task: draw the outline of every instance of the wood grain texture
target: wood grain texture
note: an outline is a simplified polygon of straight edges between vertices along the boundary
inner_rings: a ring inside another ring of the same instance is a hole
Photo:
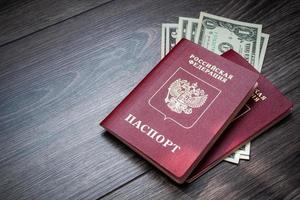
[[[105,1],[59,1],[62,3],[45,0],[41,1],[7,1],[0,3],[0,37],[3,44],[0,48],[0,193],[0,199],[93,199],[102,197],[106,199],[293,199],[300,199],[300,157],[299,113],[300,91],[299,64],[300,60],[299,39],[300,5],[298,1],[229,1],[147,0],[140,1],[128,0],[117,0],[104,4]],[[258,138],[253,142],[250,162],[243,162],[238,166],[222,163],[190,185],[179,186],[175,184],[99,127],[98,122],[106,116],[153,67],[159,61],[161,22],[177,22],[178,16],[197,17],[200,10],[239,20],[263,24],[264,32],[271,34],[263,69],[263,73],[285,94],[295,103],[294,112],[287,118]],[[26,20],[32,21],[38,19],[31,24],[25,24]],[[44,14],[37,19],[40,10]]]
[[[111,194],[105,195],[99,198],[104,200],[119,199],[129,200],[134,199],[159,199],[164,200],[162,199],[170,200],[168,199],[185,200],[191,200],[192,198],[185,194],[185,193],[178,189],[178,187],[165,178],[162,174],[158,174],[152,171],[150,171],[144,175],[142,175],[125,186],[115,191]]]
[[[102,5],[111,1],[112,0],[87,0],[83,1],[77,0],[62,0],[58,1],[40,0],[19,0],[15,1],[12,0],[0,1],[0,47],[8,43],[21,38],[50,26],[87,11],[94,8]]]

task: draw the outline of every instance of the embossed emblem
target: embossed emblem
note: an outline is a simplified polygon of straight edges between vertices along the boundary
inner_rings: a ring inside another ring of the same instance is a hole
[[[185,69],[179,67],[155,92],[148,100],[148,105],[155,110],[161,114],[163,120],[169,120],[175,123],[185,129],[192,128],[198,121],[206,112],[222,92],[221,90]]]
[[[208,96],[203,89],[199,88],[197,82],[190,84],[190,82],[186,80],[182,80],[179,78],[170,84],[167,95],[165,99],[165,102],[170,109],[174,112],[179,113],[191,114],[192,113],[194,108],[198,108],[205,104],[206,100],[207,100]]]

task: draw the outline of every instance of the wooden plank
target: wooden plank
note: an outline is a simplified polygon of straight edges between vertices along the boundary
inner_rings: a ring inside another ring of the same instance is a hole
[[[155,172],[151,171],[150,172],[127,184],[126,187],[123,187],[109,194],[99,198],[105,200],[118,199],[122,200],[143,199],[158,199],[162,200],[166,199],[167,200],[172,199],[181,200],[189,200],[193,199],[177,188],[177,187],[174,183],[170,183],[165,177]]]
[[[77,0],[63,0],[59,1],[41,0],[28,0],[24,1],[7,1],[0,3],[0,46],[26,36],[40,30],[87,11],[94,8],[110,2],[112,0],[87,0],[83,1]]]
[[[0,169],[0,193],[1,199],[19,199],[23,198],[42,199],[89,198],[93,199],[115,188],[134,177],[144,172],[147,168],[142,160],[115,141],[106,137],[98,123],[129,91],[151,68],[159,57],[159,50],[157,54],[147,55],[152,48],[159,48],[158,32],[150,28],[145,30],[138,30],[140,24],[134,23],[136,18],[128,19],[128,11],[142,15],[141,8],[149,7],[149,2],[142,2],[132,6],[131,1],[123,1],[87,13],[83,16],[77,17],[26,38],[0,48],[1,66],[1,85],[0,92],[1,104]],[[112,12],[117,6],[122,6],[116,13]],[[125,35],[122,29],[129,29]]]
[[[118,0],[97,8],[6,45],[0,48],[0,125],[1,129],[0,140],[0,199],[77,199],[81,198],[94,199],[113,191],[110,195],[116,195],[116,189],[148,171],[150,166],[139,157],[119,142],[106,134],[98,125],[98,121],[104,118],[113,108],[151,69],[159,61],[160,43],[160,24],[164,22],[175,22],[178,16],[197,16],[200,10],[206,10],[216,14],[247,21],[263,23],[272,34],[270,40],[272,44],[267,51],[264,73],[295,102],[299,102],[299,98],[296,94],[299,85],[296,65],[299,61],[299,51],[291,47],[296,41],[299,28],[294,25],[298,20],[296,1],[292,1],[286,6],[284,2],[267,3],[263,0],[257,5],[247,2],[204,1],[198,2],[185,0],[181,1],[143,1]],[[222,177],[232,184],[236,181],[244,183],[241,187],[246,189],[247,183],[241,178],[242,171],[236,172],[237,167],[227,164],[226,171],[221,165],[215,169],[219,176],[214,179],[213,172],[206,174],[207,178],[202,178],[187,188],[177,188],[193,198],[214,189],[214,184],[207,188],[203,188],[210,179],[217,181]],[[298,114],[276,128],[276,135],[271,138],[274,143],[265,142],[267,147],[287,146],[293,141],[298,141],[296,121]],[[173,197],[173,193],[187,198],[164,177],[158,179],[159,175],[146,174],[140,178],[151,177],[142,180],[146,181],[154,177],[161,186],[157,188],[160,194],[154,197]],[[273,162],[267,160],[270,172],[283,170],[284,163],[279,163],[289,156],[297,150],[295,143],[289,149],[282,148],[269,156],[273,159],[285,149],[286,153]],[[294,196],[298,195],[291,173],[282,179],[272,182],[277,189],[281,183],[293,184],[288,191]],[[249,192],[245,189],[242,194],[261,195],[253,180]],[[287,161],[292,172],[297,169],[298,161],[292,157],[293,161]],[[220,193],[224,196],[237,188],[233,189],[229,187]],[[278,71],[278,66],[287,66],[286,72]],[[264,151],[255,154],[259,159],[263,159]],[[267,171],[259,170],[262,180]],[[132,190],[126,185],[119,192]],[[144,186],[136,190],[146,191],[150,187]],[[291,15],[295,17],[287,19],[288,23],[281,18]],[[261,184],[262,191],[270,186]],[[135,179],[131,184],[138,184],[140,179]],[[282,16],[276,15],[276,11],[285,14]],[[287,33],[276,27],[284,27]],[[254,167],[245,169],[250,170],[262,163],[257,163]],[[150,191],[157,190],[152,184]],[[228,167],[233,170],[228,174]],[[236,173],[240,176],[234,179]],[[288,39],[286,34],[291,34]],[[283,132],[286,128],[288,133]],[[260,148],[255,146],[254,150]]]

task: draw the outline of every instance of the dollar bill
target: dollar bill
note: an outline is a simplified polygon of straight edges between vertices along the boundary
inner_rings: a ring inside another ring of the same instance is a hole
[[[259,63],[257,69],[260,73],[261,72],[263,64],[264,59],[266,52],[267,47],[269,38],[269,34],[262,33],[261,36],[260,54],[259,55]]]
[[[239,159],[242,160],[250,160],[250,155],[239,155]]]
[[[261,32],[262,26],[258,24],[255,24],[237,21],[203,12],[201,11],[196,34],[195,42],[208,49],[220,55],[230,49],[234,50],[240,54],[251,64],[256,67],[259,65],[259,56],[260,50]]]
[[[177,24],[163,24],[162,27],[162,33],[161,54],[161,58],[162,58],[167,54],[169,50],[175,46],[175,42],[180,41],[181,37],[179,34],[179,25]],[[261,71],[263,62],[266,51],[267,46],[269,37],[269,35],[264,33],[261,33],[261,41],[259,57],[259,64],[256,68],[260,73]],[[187,34],[186,38],[190,38],[191,41],[195,42],[195,37],[197,29],[198,23],[198,19],[194,18],[186,18],[189,20],[190,26],[188,26]],[[167,37],[167,32],[172,34],[170,35],[169,33]],[[167,45],[166,46],[167,40],[169,45]],[[176,36],[176,41],[175,38],[175,34]]]
[[[248,144],[242,146],[236,151],[229,156],[231,158],[227,159],[228,157],[223,160],[225,160],[229,162],[231,162],[237,164],[237,162],[240,162],[238,161],[242,159],[245,160],[249,160],[250,158],[250,154],[251,142],[246,143]],[[237,159],[232,159],[232,157],[236,158]],[[237,158],[238,156],[238,160]]]
[[[248,142],[247,144],[240,147],[235,153],[239,153],[241,155],[248,155],[249,157],[250,153],[251,142]]]
[[[238,153],[234,153],[230,155],[223,160],[228,162],[232,163],[237,164],[239,163],[239,154]]]
[[[195,18],[179,17],[178,26],[178,31],[177,40],[175,41],[179,42],[181,40],[179,39],[185,38],[189,40],[194,41],[195,40],[195,36],[198,25],[198,20],[199,19]]]
[[[166,54],[166,36],[167,38],[166,33],[167,32],[166,29],[167,29],[166,24],[162,24],[161,40],[161,58],[163,58]]]
[[[191,18],[191,22],[190,22],[191,24],[190,28],[191,27],[190,35],[191,33],[191,39],[189,39],[193,42],[195,42],[197,29],[198,27],[198,19],[194,18]]]
[[[188,18],[184,17],[179,17],[178,26],[178,33],[176,41],[177,43],[181,40],[180,39],[184,38],[188,39],[187,34],[187,32],[189,28]]]
[[[178,29],[178,24],[172,23],[165,23],[163,24],[162,25],[162,33],[161,50],[161,58],[163,58],[176,44],[177,35]]]
[[[242,155],[238,153],[234,153],[236,152],[233,153],[229,156],[224,159],[224,161],[230,162],[231,163],[238,164],[240,160],[250,160],[250,155]]]

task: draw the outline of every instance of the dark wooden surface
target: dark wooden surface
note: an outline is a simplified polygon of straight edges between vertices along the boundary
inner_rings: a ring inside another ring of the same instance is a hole
[[[300,2],[296,0],[288,1],[265,0],[257,1],[234,1],[212,0],[208,1],[168,0],[161,1],[155,0],[107,0],[95,1],[64,0],[60,1],[40,0],[5,0],[0,2],[0,173],[0,199],[177,199],[300,199],[300,122],[299,118],[300,82],[299,72],[300,54]],[[153,167],[103,130],[98,124],[129,92],[160,59],[161,22],[177,22],[177,16],[198,17],[200,10],[239,20],[263,24],[263,31],[271,35],[262,72],[287,96],[296,104],[291,115],[256,139],[252,144],[251,161],[242,161],[238,166],[227,163],[222,163],[191,184],[179,186],[175,184]]]

